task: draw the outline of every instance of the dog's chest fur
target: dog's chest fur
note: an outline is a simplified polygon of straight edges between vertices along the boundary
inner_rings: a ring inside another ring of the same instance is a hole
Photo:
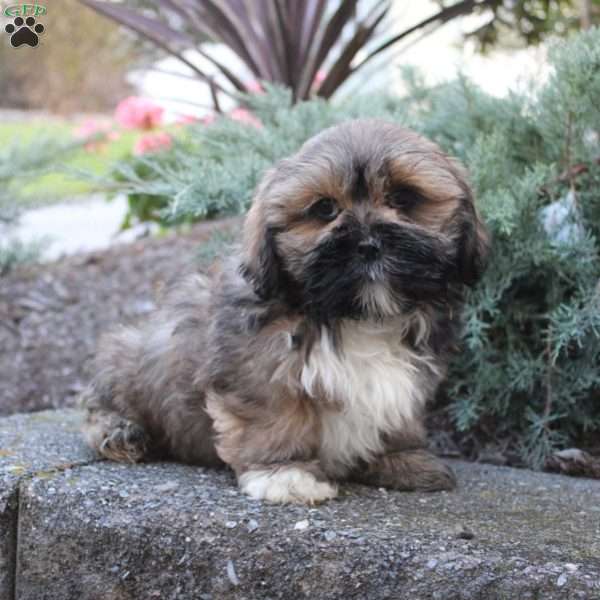
[[[313,397],[325,396],[321,418],[322,431],[320,449],[320,459],[326,469],[334,471],[348,470],[358,459],[368,460],[384,450],[382,437],[386,434],[399,433],[410,428],[426,398],[424,377],[432,375],[430,358],[418,355],[404,343],[402,333],[387,323],[374,323],[349,320],[342,325],[339,343],[336,348],[327,332],[323,334],[313,348],[308,362],[301,371],[300,381],[306,392]]]

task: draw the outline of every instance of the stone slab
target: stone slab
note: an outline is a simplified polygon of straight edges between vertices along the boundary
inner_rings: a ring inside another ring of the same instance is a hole
[[[237,491],[231,473],[165,463],[133,466],[99,463],[22,481],[20,495],[17,600],[112,600],[191,599],[196,600],[259,599],[459,599],[600,599],[600,482],[491,466],[455,463],[461,487],[456,492],[427,495],[391,492],[360,486],[345,486],[339,499],[318,507],[268,505],[248,499]]]
[[[20,415],[0,419],[0,599],[12,599],[14,583],[13,579],[15,564],[18,508],[19,498],[19,483],[24,479],[33,477],[42,478],[53,472],[71,468],[77,465],[86,464],[96,459],[95,455],[84,445],[79,432],[82,416],[81,412],[73,410],[47,411],[32,414]]]

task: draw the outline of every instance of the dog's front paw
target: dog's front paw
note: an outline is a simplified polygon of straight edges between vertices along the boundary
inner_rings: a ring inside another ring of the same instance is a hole
[[[319,481],[312,473],[299,467],[278,466],[277,467],[253,470],[247,471],[239,476],[239,485],[243,492],[255,499],[260,499],[275,503],[317,504],[333,498],[337,496],[337,486],[327,481]]]

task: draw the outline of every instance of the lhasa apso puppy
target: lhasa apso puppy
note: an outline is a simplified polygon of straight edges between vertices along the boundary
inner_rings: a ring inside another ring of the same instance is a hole
[[[486,251],[486,235],[462,167],[431,142],[399,125],[377,120],[358,120],[331,127],[305,143],[297,154],[278,163],[260,182],[244,224],[241,250],[211,277],[194,276],[172,291],[156,314],[140,326],[123,328],[102,340],[96,362],[96,375],[85,395],[89,413],[85,431],[89,443],[108,459],[132,462],[164,457],[201,465],[230,465],[242,490],[253,498],[277,502],[317,503],[336,496],[338,481],[349,480],[400,490],[450,490],[456,483],[451,470],[426,450],[422,411],[442,379],[456,341],[464,290],[479,279]]]

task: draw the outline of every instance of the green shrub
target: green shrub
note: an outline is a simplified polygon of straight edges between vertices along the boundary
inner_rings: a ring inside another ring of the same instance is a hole
[[[174,220],[166,218],[165,212],[170,203],[170,197],[165,195],[127,190],[127,212],[120,228],[127,229],[140,222],[155,222],[165,226],[171,224],[175,224]],[[145,157],[130,156],[117,164],[112,174],[117,184],[131,184],[135,186],[140,182],[144,182],[150,177],[154,176],[158,168],[158,162],[162,156],[167,162],[173,157],[171,153],[162,153],[158,156],[154,156],[149,164]]]
[[[0,277],[6,274],[17,266],[34,262],[39,259],[43,248],[43,242],[38,242],[24,243],[18,240],[0,240]]]
[[[10,233],[11,228],[17,220],[25,204],[34,201],[30,198],[25,198],[23,192],[24,183],[30,179],[48,172],[65,156],[77,148],[79,144],[69,144],[54,140],[47,136],[41,135],[32,142],[14,142],[0,149],[0,277],[17,265],[36,260],[40,254],[44,242],[25,244],[11,238]]]
[[[464,349],[452,365],[449,381],[439,396],[460,431],[484,441],[501,439],[528,464],[539,468],[556,447],[578,443],[600,428],[600,264],[597,239],[600,232],[600,30],[593,29],[555,47],[551,55],[553,73],[545,85],[500,99],[491,97],[464,78],[432,88],[424,86],[416,73],[406,73],[410,91],[404,98],[367,97],[336,104],[316,100],[292,106],[289,92],[271,87],[266,95],[249,96],[246,100],[263,125],[260,129],[224,119],[211,126],[197,126],[187,147],[176,147],[168,164],[149,161],[145,178],[128,182],[139,192],[168,196],[171,200],[165,215],[174,220],[241,213],[248,207],[254,186],[267,166],[294,151],[304,140],[328,125],[357,116],[381,116],[407,124],[435,140],[467,164],[483,215],[493,234],[492,261],[480,285],[469,295],[465,313]]]
[[[165,223],[176,223],[183,219],[202,219],[243,213],[248,207],[255,187],[264,171],[277,160],[294,152],[301,143],[327,126],[366,113],[387,116],[397,108],[398,100],[384,98],[356,100],[341,107],[320,99],[293,105],[289,90],[264,84],[269,93],[247,96],[243,100],[262,124],[261,128],[223,116],[210,126],[200,124],[190,127],[189,135],[174,139],[172,150],[154,155],[150,154],[128,160],[115,166],[114,177],[126,193],[157,197],[160,205],[165,197],[171,199],[168,208],[160,213]]]

